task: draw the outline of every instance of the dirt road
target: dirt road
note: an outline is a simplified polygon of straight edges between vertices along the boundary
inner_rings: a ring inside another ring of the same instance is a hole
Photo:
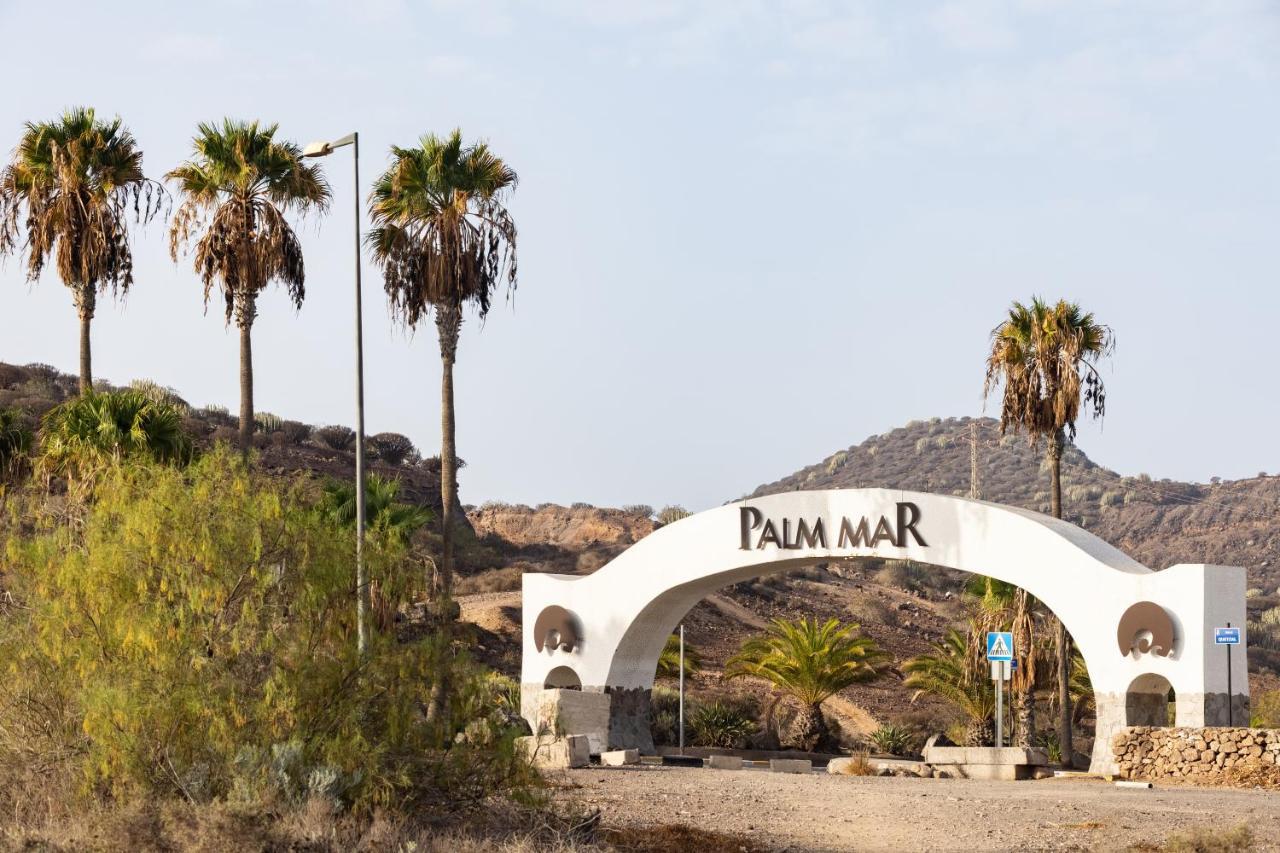
[[[764,770],[723,771],[645,766],[630,768],[597,768],[567,772],[565,781],[577,801],[603,810],[605,821],[617,825],[684,823],[707,829],[748,834],[777,849],[797,851],[899,851],[1128,850],[1132,845],[1165,841],[1170,834],[1207,826],[1229,829],[1246,822],[1252,830],[1259,850],[1280,850],[1280,795],[1275,792],[1178,787],[1149,790],[1120,789],[1099,779],[1060,779],[1018,782],[832,776],[816,773],[807,776],[770,773]]]

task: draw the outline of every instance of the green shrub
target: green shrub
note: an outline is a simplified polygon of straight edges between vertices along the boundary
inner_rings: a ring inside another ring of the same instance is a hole
[[[1261,728],[1280,728],[1280,690],[1263,691],[1251,700],[1251,726]]]
[[[693,745],[736,749],[742,749],[758,729],[755,713],[748,704],[717,699],[703,703],[687,718]]]
[[[389,432],[385,432],[374,435],[369,442],[380,460],[389,465],[398,466],[407,462],[415,462],[419,455],[417,449],[409,438],[401,434]]]
[[[0,482],[18,473],[26,461],[33,441],[33,434],[17,411],[6,409],[0,409]]]
[[[908,728],[891,724],[884,724],[867,736],[867,742],[881,753],[893,756],[905,756],[913,753],[915,744],[917,740],[916,734]]]
[[[36,536],[8,542],[6,580],[19,606],[0,622],[1,706],[7,710],[0,731],[0,763],[66,767],[82,780],[82,789],[127,799],[171,795],[199,801],[228,797],[293,799],[311,790],[353,805],[422,803],[444,796],[456,803],[520,775],[508,738],[499,725],[483,741],[446,748],[461,731],[483,685],[465,661],[434,640],[403,640],[375,630],[365,660],[355,654],[351,537],[310,505],[304,483],[277,485],[223,446],[183,470],[150,462],[115,466],[102,475],[82,527],[47,523]],[[390,600],[403,603],[419,590],[396,538],[373,535],[365,548],[371,579]],[[443,672],[456,693],[451,715],[428,725],[423,715],[433,685]]]
[[[347,451],[353,448],[356,436],[354,431],[348,427],[339,425],[331,425],[314,430],[313,437],[322,445],[336,451]]]
[[[140,458],[179,463],[187,461],[192,454],[192,442],[183,429],[181,412],[171,404],[152,400],[134,389],[100,394],[92,393],[68,401],[50,410],[42,419],[40,467],[47,473],[66,476],[74,480],[90,480],[104,468],[130,458]]]

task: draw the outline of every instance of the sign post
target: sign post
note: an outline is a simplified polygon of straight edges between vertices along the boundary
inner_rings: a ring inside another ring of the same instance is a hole
[[[1228,711],[1228,727],[1234,727],[1233,715],[1234,705],[1232,681],[1232,647],[1240,642],[1240,631],[1238,627],[1233,628],[1229,621],[1225,627],[1216,627],[1214,635],[1215,644],[1226,646],[1227,658],[1227,689]]]
[[[1003,747],[1003,682],[1009,678],[1010,664],[1013,660],[1013,637],[1011,632],[987,632],[986,655],[991,664],[992,674],[996,689],[996,728],[995,739],[997,748]]]

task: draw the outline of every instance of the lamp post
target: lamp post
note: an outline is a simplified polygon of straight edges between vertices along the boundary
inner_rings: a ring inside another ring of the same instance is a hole
[[[353,145],[355,260],[355,335],[356,357],[356,547],[357,619],[357,644],[359,654],[364,655],[367,648],[369,631],[368,624],[371,607],[369,581],[364,563],[364,549],[366,514],[363,363],[362,304],[361,274],[359,154],[358,131],[329,142],[314,142],[306,146],[302,156],[314,158],[329,156],[336,148]]]

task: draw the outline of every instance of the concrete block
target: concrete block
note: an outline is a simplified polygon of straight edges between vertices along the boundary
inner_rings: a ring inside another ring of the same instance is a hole
[[[807,759],[770,759],[770,771],[780,773],[795,773],[806,774],[812,772],[812,761]]]
[[[524,688],[522,692],[522,715],[531,721],[534,731],[561,732],[584,735],[589,739],[589,750],[591,754],[600,754],[608,749],[608,738],[610,714],[610,698],[607,694],[580,690],[558,689],[535,690]]]
[[[516,747],[536,768],[544,770],[559,770],[589,766],[590,761],[590,749],[588,737],[582,735],[569,735],[559,738],[528,736],[517,738]]]
[[[726,770],[739,770],[743,769],[743,760],[740,756],[720,755],[713,755],[709,757],[709,767],[713,769]]]
[[[601,764],[605,766],[615,766],[636,765],[640,763],[640,754],[638,749],[627,749],[600,753]]]

